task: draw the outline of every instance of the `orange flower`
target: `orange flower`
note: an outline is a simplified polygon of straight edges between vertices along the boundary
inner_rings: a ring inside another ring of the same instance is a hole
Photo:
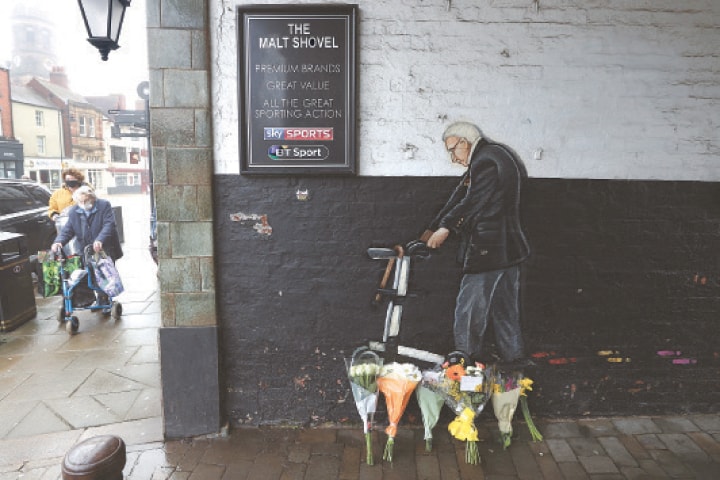
[[[460,381],[461,377],[465,376],[465,371],[464,367],[460,364],[456,364],[447,368],[445,373],[448,378],[455,381]]]

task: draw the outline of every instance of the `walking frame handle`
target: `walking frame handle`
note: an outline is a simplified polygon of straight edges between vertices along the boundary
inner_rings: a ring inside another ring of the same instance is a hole
[[[386,287],[392,271],[395,264],[396,258],[402,258],[404,255],[404,248],[400,245],[396,245],[393,249],[397,255],[388,259],[388,262],[382,278],[380,284],[378,291],[375,296],[374,300],[374,304],[379,304],[382,300],[383,293],[382,292]]]

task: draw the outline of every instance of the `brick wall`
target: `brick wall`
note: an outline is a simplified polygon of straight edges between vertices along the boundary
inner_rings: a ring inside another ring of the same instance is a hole
[[[720,237],[720,215],[717,185],[693,182],[645,182],[531,179],[525,192],[525,216],[534,253],[524,272],[524,325],[527,347],[538,365],[529,372],[537,381],[532,408],[539,415],[590,415],[713,411],[717,404],[719,351],[713,341],[719,301],[717,272]],[[226,413],[233,423],[307,423],[354,418],[354,405],[349,400],[342,359],[368,340],[381,340],[385,310],[371,307],[371,299],[386,264],[368,259],[365,251],[371,245],[392,245],[414,239],[444,201],[455,182],[455,178],[253,178],[219,175],[215,180],[219,301]],[[403,319],[401,339],[404,344],[444,354],[452,350],[452,310],[460,274],[454,261],[456,243],[452,242],[442,252],[413,266],[413,287],[419,296],[408,301]],[[253,228],[257,220],[232,221],[231,214],[265,215],[273,233],[266,235]],[[297,189],[310,191],[307,202],[296,199]]]
[[[12,113],[10,93],[9,72],[7,69],[0,69],[0,124],[1,122],[0,136],[10,138],[14,138],[14,134],[12,126]]]

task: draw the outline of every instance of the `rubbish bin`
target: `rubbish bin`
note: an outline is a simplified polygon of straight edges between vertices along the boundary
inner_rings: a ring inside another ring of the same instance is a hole
[[[35,316],[37,311],[33,286],[27,241],[25,235],[8,232],[0,232],[0,331],[11,331]]]
[[[122,211],[121,205],[112,207],[114,213],[116,226],[119,235],[120,243],[124,243],[124,231]]]

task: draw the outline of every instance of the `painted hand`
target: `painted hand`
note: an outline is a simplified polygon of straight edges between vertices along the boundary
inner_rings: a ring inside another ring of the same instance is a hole
[[[445,241],[448,237],[450,232],[447,228],[443,228],[441,227],[431,235],[427,242],[427,246],[434,249],[440,247]]]

